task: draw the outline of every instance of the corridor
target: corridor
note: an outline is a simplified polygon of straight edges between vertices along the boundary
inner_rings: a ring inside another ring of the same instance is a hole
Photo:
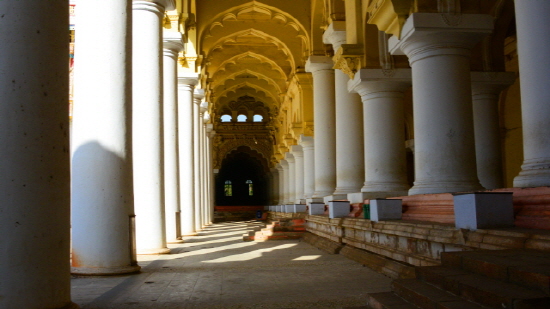
[[[169,245],[172,255],[138,255],[139,264],[142,268],[141,273],[132,275],[96,277],[72,277],[72,300],[85,309],[114,308],[118,309],[135,308],[284,308],[344,308],[365,306],[366,293],[390,291],[390,279],[340,255],[331,255],[298,240],[259,242],[242,242],[242,235],[262,223],[250,222],[230,222],[211,225],[195,236],[186,238],[184,243]]]

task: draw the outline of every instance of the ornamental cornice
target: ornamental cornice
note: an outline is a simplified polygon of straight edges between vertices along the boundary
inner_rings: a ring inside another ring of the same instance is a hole
[[[354,77],[356,72],[362,67],[363,51],[363,46],[358,44],[343,44],[336,52],[333,58],[334,64],[334,69],[338,69],[347,74],[352,80]]]

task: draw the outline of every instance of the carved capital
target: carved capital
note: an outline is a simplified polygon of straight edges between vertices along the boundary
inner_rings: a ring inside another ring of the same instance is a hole
[[[338,69],[347,74],[352,80],[354,77],[356,72],[362,67],[363,49],[363,45],[349,44],[343,44],[336,52],[335,56],[333,57],[334,65],[334,69]]]

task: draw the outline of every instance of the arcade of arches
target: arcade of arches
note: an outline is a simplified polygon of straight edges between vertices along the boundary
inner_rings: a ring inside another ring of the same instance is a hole
[[[550,1],[536,0],[135,0],[69,1],[75,15],[69,13],[67,0],[35,1],[0,1],[0,267],[0,293],[0,308],[60,308],[70,305],[70,274],[102,275],[138,272],[136,254],[170,254],[166,243],[181,241],[181,236],[192,235],[212,222],[215,205],[265,205],[325,203],[336,199],[358,204],[373,198],[402,197],[404,201],[428,194],[489,190],[523,192],[523,204],[515,209],[516,225],[526,228],[549,229],[550,143],[550,62],[546,52],[550,47]],[[404,218],[452,224],[453,208],[417,203],[405,209]],[[538,188],[530,205],[529,189]],[[69,45],[74,61],[67,67]],[[67,40],[68,24],[71,30],[71,41]]]

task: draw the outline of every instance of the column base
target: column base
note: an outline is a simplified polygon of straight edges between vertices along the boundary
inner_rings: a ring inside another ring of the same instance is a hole
[[[137,252],[138,255],[153,255],[166,254],[170,254],[171,250],[172,249],[166,248],[158,248],[154,249],[138,249]]]
[[[394,197],[407,196],[408,194],[408,190],[403,190],[401,191],[387,191],[369,192],[365,192],[351,193],[347,195],[349,200],[351,204],[358,203],[362,203],[367,199],[372,199],[383,198]]]
[[[332,195],[336,196],[345,195],[352,193],[358,192],[360,191],[360,187],[356,187],[358,188],[336,188]]]
[[[306,204],[306,199],[296,199],[294,203],[295,204]]]
[[[321,199],[321,200],[326,196],[332,195],[334,191],[335,190],[330,190],[332,191],[317,191],[313,193],[312,198],[315,199]]]
[[[71,274],[76,275],[82,275],[101,276],[116,275],[136,273],[140,271],[141,267],[137,265],[133,266],[111,267],[71,267]]]
[[[312,203],[324,203],[324,202],[323,198],[310,198],[306,199],[306,204],[309,205]]]
[[[415,185],[408,191],[408,195],[429,194],[448,193],[463,192],[467,192],[480,191],[484,189],[479,183],[453,182],[443,182],[427,183],[415,182]]]
[[[326,196],[323,198],[323,202],[328,205],[328,202],[331,201],[347,201],[347,194],[334,194],[332,195]]]
[[[411,188],[406,183],[394,182],[365,182],[363,186],[360,191],[363,192],[370,192],[374,193],[385,192],[407,192]]]
[[[529,187],[541,187],[550,186],[550,162],[541,163],[537,160],[539,162],[533,163],[529,163],[528,161],[524,161],[524,164],[522,165],[522,169],[518,176],[515,177],[513,181],[513,186],[522,188]]]
[[[183,234],[182,237],[185,237],[198,236],[198,233],[197,232],[193,232],[191,233]]]
[[[180,239],[176,239],[172,240],[168,240],[167,243],[170,244],[179,244],[184,242],[184,240]]]

